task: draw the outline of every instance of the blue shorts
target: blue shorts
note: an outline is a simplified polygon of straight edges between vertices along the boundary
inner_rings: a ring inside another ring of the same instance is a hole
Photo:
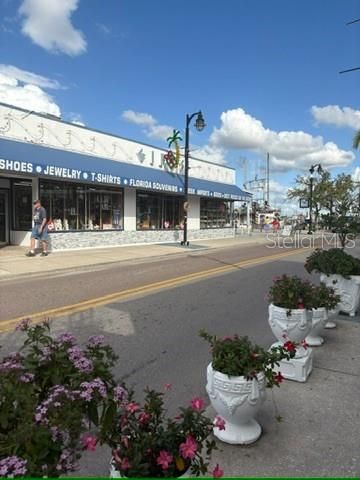
[[[35,225],[32,229],[31,238],[32,238],[46,242],[48,241],[48,229],[46,224],[45,226],[41,232],[39,232],[40,225]]]

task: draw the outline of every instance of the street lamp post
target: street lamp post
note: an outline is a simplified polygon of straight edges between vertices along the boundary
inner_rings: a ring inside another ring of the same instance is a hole
[[[315,170],[316,170],[318,174],[322,174],[323,170],[320,164],[316,164],[311,166],[309,170],[310,174],[310,187],[309,208],[309,225],[308,234],[312,234],[313,233],[312,228],[312,223],[313,225],[312,218],[312,214],[313,194],[313,183],[314,177],[313,177]]]
[[[189,169],[189,128],[191,120],[196,116],[195,127],[198,131],[202,131],[206,125],[201,110],[190,115],[186,114],[185,144],[184,159],[184,206],[183,204],[184,212],[183,242],[182,240],[180,245],[188,246],[189,244],[187,237],[187,225],[189,205],[188,198]]]

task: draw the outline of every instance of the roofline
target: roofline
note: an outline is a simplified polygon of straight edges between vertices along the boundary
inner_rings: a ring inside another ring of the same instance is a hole
[[[10,108],[24,112],[24,113],[33,114],[41,118],[54,120],[60,123],[81,128],[85,130],[102,134],[111,136],[117,138],[149,147],[157,149],[162,151],[167,152],[167,150],[163,148],[154,145],[139,141],[123,137],[119,135],[89,127],[73,123],[72,122],[63,120],[62,118],[55,115],[38,112],[2,102],[0,100],[0,106],[2,106]],[[226,165],[213,162],[208,160],[204,160],[193,156],[190,153],[189,157],[196,160],[213,165],[219,166],[223,166],[231,170],[236,171],[236,169],[232,167]]]

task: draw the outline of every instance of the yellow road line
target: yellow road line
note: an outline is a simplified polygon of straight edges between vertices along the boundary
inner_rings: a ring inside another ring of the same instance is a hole
[[[202,271],[184,275],[170,279],[128,289],[77,303],[15,318],[2,321],[0,321],[0,332],[5,332],[10,330],[20,321],[30,317],[33,323],[40,322],[47,318],[53,318],[68,314],[72,314],[93,308],[99,307],[109,303],[121,300],[123,301],[135,296],[150,294],[165,288],[173,288],[193,281],[197,281],[214,276],[230,272],[245,267],[273,261],[288,256],[300,253],[308,249],[303,248],[287,252],[278,253],[274,255],[259,257],[241,261],[233,264],[216,267]]]

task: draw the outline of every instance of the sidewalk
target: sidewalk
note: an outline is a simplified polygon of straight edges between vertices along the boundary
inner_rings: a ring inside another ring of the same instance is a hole
[[[232,445],[217,441],[219,450],[213,452],[211,466],[218,464],[224,471],[224,477],[333,477],[360,477],[359,435],[360,417],[359,407],[360,385],[360,320],[359,315],[349,322],[349,317],[341,316],[336,329],[324,331],[325,344],[321,347],[314,348],[314,368],[306,383],[301,383],[285,380],[280,387],[267,390],[267,398],[256,418],[262,426],[262,434],[258,441],[250,445]],[[110,449],[106,447],[99,447],[96,453],[85,452],[76,476],[107,476],[109,469]],[[215,417],[214,411],[210,405],[206,412],[211,419]],[[201,381],[206,382],[206,366]],[[280,423],[276,418],[277,414],[283,418]]]
[[[129,261],[144,261],[158,257],[170,255],[182,255],[208,249],[224,248],[252,244],[264,244],[268,242],[265,234],[257,233],[251,235],[238,235],[233,238],[190,241],[190,247],[184,247],[177,243],[137,245],[64,251],[50,253],[47,257],[36,256],[31,258],[24,256],[29,248],[14,246],[8,246],[0,249],[0,281],[17,276],[22,276],[59,272],[65,270],[85,270],[106,264]]]
[[[217,442],[220,450],[215,452],[212,463],[219,463],[224,471],[224,476],[258,477],[360,477],[359,435],[360,425],[359,399],[360,395],[360,320],[359,315],[349,322],[349,317],[341,316],[336,329],[324,331],[325,344],[321,347],[314,347],[314,369],[306,383],[284,381],[280,387],[267,392],[267,398],[257,418],[263,429],[263,434],[257,442],[248,446],[235,446]],[[278,422],[274,417],[281,414],[282,421]],[[211,406],[208,411],[214,416]]]

